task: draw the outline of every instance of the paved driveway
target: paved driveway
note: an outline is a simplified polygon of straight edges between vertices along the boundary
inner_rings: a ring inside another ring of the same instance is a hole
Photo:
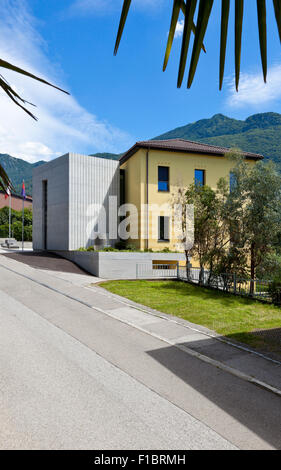
[[[55,275],[55,271],[36,268],[11,258],[0,256],[0,365],[1,369],[0,386],[1,391],[0,414],[0,448],[86,449],[231,449],[235,448],[260,449],[281,448],[280,411],[280,398],[198,359],[146,332],[146,328],[153,329],[158,319],[140,316],[141,312],[132,308],[138,328],[125,322],[129,307],[94,288],[84,287],[84,281],[77,284],[76,275],[86,276],[75,272],[73,278],[64,279]]]

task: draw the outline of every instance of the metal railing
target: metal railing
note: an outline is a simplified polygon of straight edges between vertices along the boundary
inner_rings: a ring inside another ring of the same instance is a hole
[[[271,297],[269,293],[269,285],[270,281],[264,280],[241,278],[234,274],[223,273],[218,275],[213,275],[210,271],[192,267],[187,270],[185,266],[180,266],[176,261],[175,263],[163,264],[138,263],[136,266],[136,279],[177,279],[190,282],[201,286],[214,288],[226,292],[239,295],[249,296],[266,300],[271,301]]]
[[[227,292],[235,294],[262,298],[266,300],[270,300],[269,288],[268,290],[270,281],[264,280],[241,278],[234,274],[223,273],[218,275],[211,274],[209,270],[202,270],[199,268],[189,268],[187,271],[186,267],[178,267],[178,279],[184,280],[201,285],[202,286],[210,287]]]
[[[167,278],[178,279],[178,267],[177,263],[169,264],[154,264],[142,263],[138,263],[136,267],[137,270],[136,275],[137,278],[147,279],[160,278]]]

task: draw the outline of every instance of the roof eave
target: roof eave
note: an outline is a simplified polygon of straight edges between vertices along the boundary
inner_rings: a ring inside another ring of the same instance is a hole
[[[210,152],[206,150],[202,149],[194,150],[179,149],[167,147],[158,146],[154,144],[152,146],[148,144],[138,142],[133,146],[121,157],[119,161],[121,166],[124,163],[132,156],[141,148],[146,149],[165,151],[196,154],[203,154],[217,156],[222,157],[226,155],[227,149],[225,153],[217,152]],[[261,155],[257,154],[250,154],[244,153],[244,158],[252,160],[262,160],[265,158]]]

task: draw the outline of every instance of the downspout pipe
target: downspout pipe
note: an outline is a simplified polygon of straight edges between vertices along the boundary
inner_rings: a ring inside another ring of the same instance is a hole
[[[148,207],[149,201],[149,152],[150,148],[148,146],[146,154],[146,245],[145,243],[147,251],[149,248],[149,205]]]

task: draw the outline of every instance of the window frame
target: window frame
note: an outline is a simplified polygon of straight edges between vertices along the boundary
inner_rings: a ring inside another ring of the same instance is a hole
[[[202,172],[203,176],[203,181],[202,185],[200,181],[200,187],[201,186],[205,186],[206,184],[206,170],[204,169],[195,168],[194,171],[194,182],[196,186],[199,185],[197,182],[198,181],[199,183],[199,181],[196,177],[196,171],[198,171]]]
[[[157,187],[158,191],[158,192],[163,193],[169,193],[170,191],[170,167],[168,166],[158,165],[157,169],[158,173]],[[164,168],[167,169],[168,173],[168,180],[166,181],[160,180],[159,177],[159,170],[160,168]],[[159,189],[159,183],[167,183],[167,185],[168,189],[162,190],[163,189]]]
[[[168,216],[158,216],[158,242],[161,243],[169,243],[170,241],[170,217]],[[161,219],[163,219],[164,226],[163,229],[164,232],[163,235],[165,237],[165,219],[168,219],[168,227],[168,238],[161,238]]]

